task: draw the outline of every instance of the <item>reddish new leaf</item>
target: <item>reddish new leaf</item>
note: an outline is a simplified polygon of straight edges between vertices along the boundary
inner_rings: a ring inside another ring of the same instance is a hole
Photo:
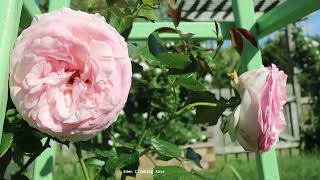
[[[229,30],[229,36],[232,43],[232,47],[236,49],[239,54],[241,54],[243,49],[243,38],[244,38],[250,42],[253,46],[257,47],[258,45],[256,40],[253,34],[249,31],[243,28],[234,28]]]
[[[214,21],[215,25],[215,32],[218,39],[219,33],[219,25],[217,21]]]
[[[174,33],[179,34],[179,30],[174,29],[169,27],[161,27],[163,28],[159,28],[155,30],[155,32],[162,33]]]
[[[241,54],[243,47],[243,41],[241,36],[239,32],[235,29],[230,29],[229,31],[229,35],[231,42],[233,48],[236,49],[239,54]]]
[[[179,24],[181,19],[181,8],[177,7],[179,8],[173,8],[173,7],[169,5],[168,8],[170,9],[168,10],[169,14],[170,15],[175,27],[178,27]]]
[[[238,30],[239,32],[242,36],[243,37],[249,41],[253,46],[258,47],[257,41],[256,40],[253,34],[249,31],[243,28],[237,28],[237,32]]]
[[[179,30],[168,27],[161,27],[163,28],[159,28],[154,31],[154,32],[163,33],[172,33],[179,34],[181,38],[189,38],[193,36],[195,34],[191,33],[183,33]]]
[[[196,34],[190,33],[181,33],[179,30],[180,34],[179,32],[180,36],[180,37],[185,38],[190,38]]]

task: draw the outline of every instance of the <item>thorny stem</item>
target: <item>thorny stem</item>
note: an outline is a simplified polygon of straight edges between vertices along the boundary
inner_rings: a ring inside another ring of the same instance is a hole
[[[144,127],[142,135],[139,140],[137,145],[136,148],[139,148],[143,141],[145,137],[148,127],[151,115],[151,108],[150,106],[148,111],[146,123]],[[150,103],[151,105],[151,102]]]
[[[157,166],[156,162],[147,154],[144,155],[152,162],[154,166]]]
[[[193,107],[200,106],[206,106],[215,107],[218,105],[214,103],[202,102],[199,102],[195,103],[189,104],[178,111],[175,112],[168,120],[161,122],[160,123],[155,125],[152,127],[150,128],[154,128],[164,124],[168,124],[168,122],[172,120],[175,116],[177,116],[181,114],[187,110],[189,110],[193,108]]]
[[[201,102],[197,102],[195,103],[189,104],[173,114],[176,115],[176,116],[182,114],[184,111],[192,109],[193,107],[200,106],[206,106],[215,107],[218,105],[215,103]]]
[[[16,173],[15,174],[14,176],[17,176],[22,174],[29,166],[41,153],[49,147],[50,147],[50,143],[49,145],[51,139],[52,138],[48,137],[44,145],[40,151],[32,155],[26,163],[27,164],[24,164],[22,168]]]
[[[82,170],[86,180],[90,180],[90,179],[87,168],[85,164],[84,160],[82,156],[81,150],[80,143],[76,143],[74,144],[76,149],[76,153],[78,157]]]

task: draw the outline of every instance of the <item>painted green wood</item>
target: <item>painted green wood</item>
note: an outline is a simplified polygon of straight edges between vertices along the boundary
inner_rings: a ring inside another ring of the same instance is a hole
[[[51,147],[46,150],[35,160],[33,176],[33,180],[53,180],[53,169],[55,162],[55,150],[57,146],[57,144],[54,140],[50,142]],[[49,5],[49,11],[52,11],[58,9],[62,7],[69,7],[70,5],[70,0],[50,0]]]
[[[256,162],[258,171],[258,175],[260,180],[280,180],[279,172],[278,169],[278,165],[277,161],[276,152],[274,148],[270,150],[270,151],[256,154]]]
[[[8,92],[8,86],[9,64],[9,60],[10,54],[16,40],[19,25],[19,21],[21,13],[22,5],[23,4],[21,0],[1,0],[0,3],[0,56],[1,54],[0,62],[0,143],[3,129],[3,126],[6,109],[7,100]]]
[[[55,141],[51,140],[50,145],[51,147],[46,149],[36,160],[34,166],[33,175],[33,179],[36,180],[53,180],[53,170],[55,162],[55,153],[57,145],[57,144]],[[46,139],[44,139],[43,144],[44,144]]]
[[[316,8],[308,9],[307,5],[303,5],[302,10],[305,13],[300,13],[299,9],[281,14],[281,20],[274,19],[278,12],[267,14],[259,19],[258,23],[260,30],[258,34],[255,26],[256,22],[252,0],[233,0],[233,9],[235,13],[236,25],[250,30],[255,34],[263,35],[271,32],[290,22],[303,16],[314,10]],[[279,176],[275,150],[264,153],[258,153],[256,158],[259,175],[260,180],[278,180]],[[178,29],[186,33],[192,33],[196,34],[192,39],[209,39],[216,38],[213,32],[215,25],[211,22],[181,22]],[[34,179],[39,179],[52,178],[52,166],[54,163],[54,147],[45,151],[35,162]],[[146,40],[149,34],[159,27],[173,27],[173,23],[169,22],[153,23],[135,22],[129,37],[130,40]],[[261,55],[260,51],[249,44],[245,41],[245,47],[241,58],[242,62],[241,71],[244,72],[244,71],[260,67],[262,64]],[[60,8],[64,6],[69,6],[71,0],[51,0],[49,6],[50,11]],[[234,27],[234,23],[226,23],[220,23],[220,30],[225,38],[227,32],[230,28]],[[179,36],[172,34],[164,34],[161,36],[165,39],[177,39]],[[27,9],[30,14],[37,14],[37,11]],[[295,6],[299,6],[298,0],[287,0],[291,2],[295,1]],[[295,12],[299,12],[298,15],[291,15]],[[313,0],[307,0],[309,4]],[[48,172],[44,177],[44,172]],[[290,17],[287,19],[284,17],[286,16]],[[286,9],[289,7],[281,7]],[[48,161],[50,165],[46,165]],[[318,3],[313,3],[318,6]],[[55,144],[51,145],[55,147]]]
[[[232,4],[233,10],[235,17],[235,22],[236,26],[245,28],[249,30],[256,35],[256,27],[255,25],[256,21],[255,17],[254,10],[253,0],[232,0]],[[278,180],[280,179],[279,175],[277,162],[275,150],[273,149],[268,152],[262,153],[256,153],[256,159],[257,167],[259,178],[261,180]],[[262,58],[260,50],[252,46],[247,42],[245,42],[243,50],[241,57],[241,66],[240,71],[243,72],[261,67],[262,65]],[[276,17],[276,15],[273,16]]]
[[[36,0],[23,0],[23,8],[26,9],[31,16],[38,15],[42,13],[38,6],[37,5],[35,1]]]
[[[194,39],[213,39],[217,37],[213,31],[215,30],[215,26],[214,22],[181,22],[179,25],[178,29],[182,31],[184,33],[191,33],[196,34],[191,38]],[[129,40],[145,40],[148,38],[149,34],[153,32],[155,30],[162,27],[169,27],[174,28],[174,26],[172,22],[159,22],[155,23],[143,22],[134,22],[132,30],[129,36]],[[234,27],[234,24],[231,22],[220,22],[219,25],[220,31],[224,38],[227,38],[227,33],[229,29]],[[176,34],[168,33],[164,33],[159,36],[164,39],[177,39],[180,37]]]
[[[254,10],[254,6],[252,0],[232,0],[232,5],[235,18],[235,24],[237,27],[241,27],[249,30],[254,34],[256,34],[256,30],[255,23],[256,22]],[[241,58],[240,73],[244,72],[248,70],[258,68],[262,66],[262,60],[261,53],[259,49],[252,46],[245,39],[244,44],[244,49],[241,55]]]
[[[71,0],[50,0],[49,5],[49,11],[51,11],[62,8],[63,7],[70,7]]]
[[[318,0],[288,0],[283,3],[268,12],[262,16],[257,20],[257,25],[259,37],[262,37],[280,29],[280,28],[284,27],[288,24],[292,23],[297,20],[300,19],[317,10],[320,9],[320,1]]]
[[[31,23],[33,16],[38,15],[42,13],[40,9],[38,7],[34,0],[23,0],[23,5],[21,15],[20,23],[19,28],[22,30],[28,27]]]

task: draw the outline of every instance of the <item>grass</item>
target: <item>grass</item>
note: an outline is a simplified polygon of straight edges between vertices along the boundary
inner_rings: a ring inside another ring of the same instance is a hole
[[[319,166],[320,168],[320,154],[305,154],[301,155],[297,155],[282,157],[278,157],[278,162],[280,177],[281,180],[313,180],[320,179]],[[251,161],[243,160],[231,160],[226,164],[232,165],[236,170],[242,178],[244,180],[257,180],[258,176],[256,167],[255,160],[249,160]],[[225,168],[221,175],[221,180],[227,179],[228,180],[237,180],[237,179],[231,169],[232,168]],[[218,171],[227,163],[217,161],[218,167],[217,165],[217,170],[213,173],[211,173],[214,178],[218,175]],[[209,172],[205,172],[206,174],[210,174]]]
[[[303,154],[288,156],[290,155],[280,156],[278,153],[278,163],[280,175],[281,180],[316,180],[320,179],[319,166],[320,168],[320,153],[316,154]],[[232,159],[228,157],[227,163],[226,164],[222,157],[217,157],[216,164],[217,165],[214,172],[205,169],[202,173],[209,179],[220,180],[238,180],[235,175],[231,167],[234,167],[243,180],[257,180],[258,176],[256,167],[256,163],[253,156],[251,156],[249,161],[244,158],[241,160]],[[81,171],[80,167],[76,161],[71,162],[73,163],[63,163],[55,167],[54,175],[54,179],[59,180],[69,180],[77,179],[81,180],[84,179],[83,175]],[[225,166],[223,165],[227,165],[222,172],[219,179],[219,171]],[[146,177],[145,179],[151,179]]]

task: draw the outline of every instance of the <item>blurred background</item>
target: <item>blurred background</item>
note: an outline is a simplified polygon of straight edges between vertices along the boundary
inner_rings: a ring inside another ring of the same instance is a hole
[[[259,42],[263,57],[263,62],[266,67],[273,62],[289,76],[287,90],[288,101],[284,110],[287,123],[286,129],[280,136],[279,141],[276,145],[280,175],[282,180],[311,180],[320,179],[318,171],[320,164],[320,68],[320,12],[318,11],[260,40]],[[182,148],[191,147],[202,156],[201,163],[203,173],[212,178],[218,173],[220,178],[229,180],[236,179],[253,180],[258,178],[255,161],[255,153],[246,152],[238,143],[232,142],[229,136],[221,133],[219,121],[218,125],[214,126],[193,123],[193,111],[170,122],[169,126],[162,130],[161,135],[164,139],[168,139]],[[156,106],[163,107],[169,106],[173,98],[169,90],[154,91],[151,87],[160,86],[167,83],[161,70],[144,61],[146,57],[143,53],[147,42],[134,42],[129,42],[131,59],[143,68],[133,74],[134,84],[126,108],[115,124],[109,130],[102,133],[97,138],[87,142],[88,149],[101,145],[112,145],[116,143],[124,144],[136,141],[142,124],[147,118],[146,106],[147,96],[152,96],[155,100]],[[225,40],[216,58],[212,59],[214,52],[210,51],[201,52],[200,56],[207,62],[213,73],[205,73],[203,83],[218,97],[230,98],[234,93],[226,75],[239,67],[239,55],[231,46],[229,41]],[[182,21],[234,21],[230,0],[200,0],[196,1],[178,0],[178,4],[182,7]],[[61,145],[57,145],[56,165],[54,169],[54,179],[61,180],[70,179],[82,179],[82,172],[75,156],[74,149]],[[111,16],[105,0],[72,0],[71,8],[93,13],[98,13],[107,18],[123,13],[122,8],[127,2],[117,0]],[[167,12],[167,5],[164,1],[158,9],[153,10],[147,9],[143,10],[143,14],[147,19],[159,22],[172,21]],[[256,15],[260,16],[283,2],[285,0],[254,0]],[[193,41],[203,48],[217,48],[217,43],[211,39],[206,41]],[[152,163],[147,157],[141,156],[139,169],[152,169]],[[157,111],[153,111],[155,120],[159,121],[167,115],[160,107]],[[179,163],[175,160],[165,161],[154,159],[159,165],[175,165]],[[39,5],[44,12],[48,9],[48,2],[44,0],[38,0]],[[136,179],[151,179],[151,175],[145,174],[138,174]],[[116,18],[110,23],[125,23],[125,18],[121,14],[122,19]],[[172,41],[166,41],[167,47],[174,46],[176,42]],[[120,32],[127,28],[118,25]],[[146,21],[142,18],[137,21]],[[191,163],[185,166],[193,166]],[[183,88],[180,93],[183,95]]]

